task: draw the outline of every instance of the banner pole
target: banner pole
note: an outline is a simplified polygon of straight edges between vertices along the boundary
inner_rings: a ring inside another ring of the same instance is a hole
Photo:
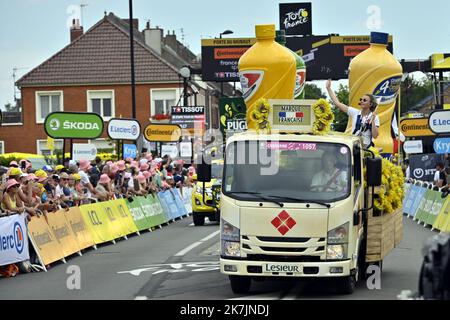
[[[74,140],[70,139],[70,160],[72,160],[73,156],[73,141]]]
[[[63,146],[62,150],[61,163],[58,164],[64,165],[64,160],[66,145],[66,139],[63,139]]]

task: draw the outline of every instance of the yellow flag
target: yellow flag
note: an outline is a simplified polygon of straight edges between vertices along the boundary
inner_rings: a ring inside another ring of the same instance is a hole
[[[52,151],[54,150],[54,139],[50,137],[47,137],[47,148]]]

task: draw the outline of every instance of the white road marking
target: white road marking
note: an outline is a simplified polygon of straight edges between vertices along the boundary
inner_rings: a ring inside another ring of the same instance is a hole
[[[197,242],[196,242],[192,244],[175,254],[175,256],[182,256],[184,255],[191,250],[196,247],[200,245],[202,243],[199,241]]]
[[[136,296],[134,300],[147,300],[149,299],[145,296]]]
[[[220,233],[220,230],[219,230],[217,231],[216,231],[202,239],[196,242],[195,242],[177,253],[173,256],[182,256],[189,252],[190,251],[204,242],[208,241],[209,240]]]

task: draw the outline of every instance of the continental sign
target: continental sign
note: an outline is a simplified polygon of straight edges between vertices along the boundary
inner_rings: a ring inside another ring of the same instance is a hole
[[[400,128],[405,137],[431,136],[435,135],[430,129],[428,122],[428,118],[417,118],[413,119],[403,119],[400,123]]]
[[[176,142],[180,141],[182,132],[180,126],[175,124],[148,124],[144,131],[144,136],[147,141],[152,142]]]

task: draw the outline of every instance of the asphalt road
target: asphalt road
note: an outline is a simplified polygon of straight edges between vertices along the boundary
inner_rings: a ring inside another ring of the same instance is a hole
[[[422,262],[421,250],[425,240],[435,234],[430,229],[426,229],[411,220],[404,218],[404,235],[402,243],[384,260],[381,281],[381,289],[369,290],[365,283],[359,283],[355,293],[351,295],[339,295],[333,292],[328,281],[293,281],[291,277],[286,281],[273,281],[253,282],[250,292],[246,295],[236,295],[232,293],[227,276],[223,275],[218,271],[219,245],[219,224],[214,222],[207,223],[202,227],[194,227],[190,216],[152,232],[148,232],[121,240],[114,244],[101,245],[97,250],[90,249],[85,251],[82,256],[75,255],[68,258],[66,264],[56,263],[46,272],[22,274],[14,278],[0,279],[0,299],[168,299],[172,300],[183,299],[205,300],[210,299],[350,299],[397,299],[402,290],[417,291],[420,267]],[[69,289],[67,284],[73,284],[73,266],[80,271],[80,288]]]

